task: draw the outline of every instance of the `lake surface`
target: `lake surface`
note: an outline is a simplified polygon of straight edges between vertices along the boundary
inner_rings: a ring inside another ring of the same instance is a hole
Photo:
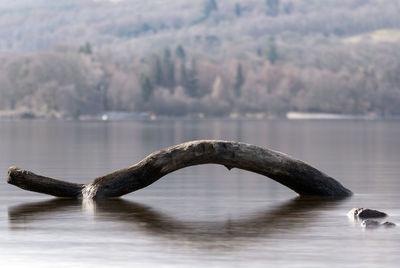
[[[0,121],[0,267],[201,267],[378,267],[398,267],[400,260],[400,121],[329,120],[325,121],[254,120],[250,121],[215,120],[162,120],[157,121],[89,122],[32,121]],[[87,202],[59,199],[22,190],[5,182],[8,167],[14,165],[44,175],[76,182],[90,182],[93,178],[134,164],[152,152],[169,146],[195,139],[220,139],[240,141],[281,151],[305,161],[337,179],[354,192],[354,196],[344,200],[298,199],[296,193],[268,178],[248,172],[234,169],[230,171],[218,165],[206,165],[186,168],[170,174],[146,188],[117,199],[98,202]],[[352,207],[368,207],[385,211],[390,215],[389,220],[398,224],[396,228],[365,229],[345,216]]]

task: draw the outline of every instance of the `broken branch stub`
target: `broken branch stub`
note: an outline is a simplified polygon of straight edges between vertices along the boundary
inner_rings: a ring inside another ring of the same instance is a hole
[[[286,186],[301,195],[338,196],[351,196],[351,191],[342,186],[339,182],[307,164],[282,153],[244,143],[214,140],[200,140],[188,142],[167,148],[151,154],[138,163],[132,166],[95,179],[92,183],[85,185],[61,181],[37,175],[31,172],[13,167],[9,169],[8,183],[15,185],[23,189],[52,195],[60,197],[89,198],[108,198],[121,196],[148,186],[167,174],[185,167],[203,164],[218,164],[223,165],[229,169],[236,168],[247,170],[266,176]]]

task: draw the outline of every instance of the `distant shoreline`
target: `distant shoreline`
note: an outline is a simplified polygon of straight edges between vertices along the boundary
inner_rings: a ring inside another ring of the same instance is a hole
[[[270,115],[262,113],[232,114],[228,116],[206,116],[202,113],[179,116],[159,115],[147,112],[139,112],[141,113],[130,112],[110,111],[95,115],[81,115],[75,118],[69,117],[56,116],[46,115],[46,116],[29,113],[4,112],[0,111],[0,121],[27,120],[49,120],[72,121],[144,121],[167,120],[212,120],[216,119],[225,120],[272,120],[276,119],[299,120],[388,120],[386,119],[396,120],[400,120],[400,115],[382,116],[374,114],[346,114],[324,113],[302,112],[289,112],[284,116],[280,116]]]

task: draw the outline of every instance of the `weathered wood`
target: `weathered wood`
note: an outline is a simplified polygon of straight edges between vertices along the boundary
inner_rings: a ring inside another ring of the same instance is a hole
[[[266,176],[288,187],[301,195],[338,196],[351,196],[351,191],[342,186],[339,182],[307,164],[282,153],[243,143],[217,140],[200,140],[188,142],[161,150],[150,155],[135,165],[98,178],[88,185],[76,184],[52,179],[36,175],[30,172],[13,167],[10,168],[8,182],[24,189],[62,197],[91,198],[92,199],[118,197],[148,186],[167,174],[179,169],[190,166],[204,164],[221,164],[229,169],[236,168],[247,170]]]
[[[46,177],[38,175],[32,172],[17,168],[18,167],[10,167],[8,170],[8,177],[7,182],[14,185],[26,190],[42,193],[59,197],[68,197],[75,198],[81,196],[82,190],[85,185],[81,184],[73,183]]]

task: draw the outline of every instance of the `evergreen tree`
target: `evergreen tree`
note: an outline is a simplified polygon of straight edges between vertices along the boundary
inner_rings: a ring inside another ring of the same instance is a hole
[[[161,85],[163,80],[163,74],[161,64],[160,58],[157,56],[155,56],[155,67],[154,74],[155,84],[157,85]]]
[[[212,11],[216,11],[218,10],[218,6],[216,0],[206,0],[206,2],[204,4],[204,17],[207,18],[208,18]]]
[[[268,15],[273,16],[277,16],[279,13],[279,0],[266,0],[267,12]]]
[[[287,14],[291,14],[293,12],[294,6],[292,2],[288,2],[290,3],[286,3],[283,8],[283,11]]]
[[[237,17],[240,17],[242,13],[242,9],[240,4],[238,3],[236,3],[235,6],[235,13]]]
[[[216,0],[210,0],[210,5],[213,11],[214,9],[215,11],[218,10],[218,6]]]
[[[171,58],[171,53],[169,49],[167,47],[164,51],[163,62],[163,71],[164,77],[162,85],[168,88],[173,88],[175,85],[175,65],[172,59]]]
[[[89,55],[92,54],[92,47],[90,43],[89,42],[85,42],[85,44],[79,47],[79,53],[85,54]]]
[[[153,91],[154,89],[148,76],[144,75],[142,75],[141,80],[141,84],[142,96],[145,102],[148,102],[153,93]]]
[[[186,94],[191,97],[198,97],[198,83],[197,72],[196,61],[197,60],[193,59],[191,65],[191,69],[187,72],[186,73],[185,85],[184,86]]]
[[[266,51],[267,59],[269,60],[271,64],[274,64],[278,58],[277,47],[275,42],[275,38],[274,37],[270,37],[268,42]]]
[[[181,85],[185,88],[186,88],[187,82],[187,75],[186,66],[184,62],[181,62],[181,69],[180,67],[181,73]]]
[[[171,53],[169,48],[165,48],[164,51],[163,57],[164,55],[164,60],[167,59],[168,61],[171,57]]]
[[[177,57],[183,60],[184,60],[186,56],[184,48],[183,49],[182,45],[180,45],[176,48],[176,52],[175,53]]]
[[[240,97],[241,95],[241,89],[245,81],[245,79],[242,68],[242,65],[239,63],[237,67],[236,77],[236,81],[234,86],[235,92],[236,97]]]

